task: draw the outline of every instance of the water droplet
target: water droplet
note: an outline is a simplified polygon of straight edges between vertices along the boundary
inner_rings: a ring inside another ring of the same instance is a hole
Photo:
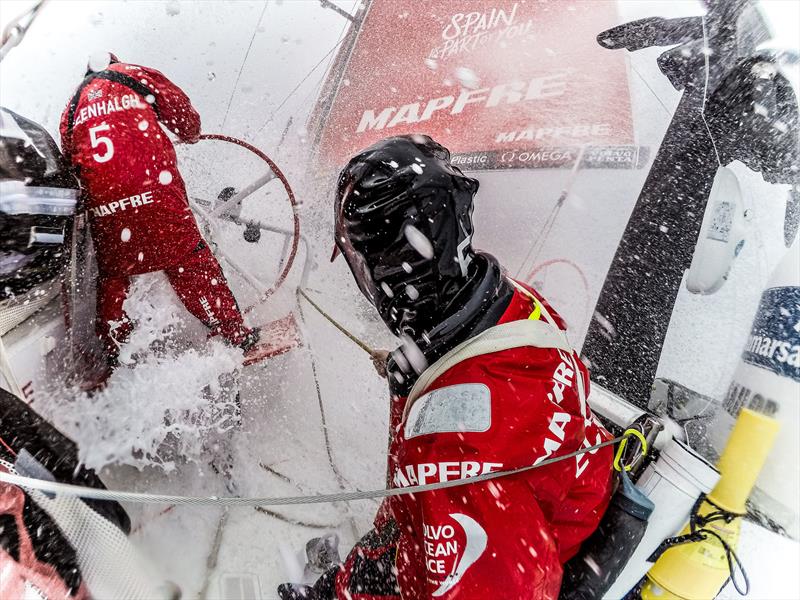
[[[429,260],[433,258],[434,254],[434,249],[430,240],[417,228],[411,224],[407,224],[404,229],[404,234],[409,243],[420,255]]]
[[[464,88],[471,89],[477,89],[480,84],[480,79],[472,69],[465,67],[460,67],[455,70],[455,76],[459,82]]]

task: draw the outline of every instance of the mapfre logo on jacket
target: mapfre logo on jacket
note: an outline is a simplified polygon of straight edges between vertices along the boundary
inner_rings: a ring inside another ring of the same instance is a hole
[[[582,542],[593,532],[610,499],[612,449],[590,449],[596,442],[611,438],[595,420],[588,404],[589,373],[574,353],[566,349],[526,344],[469,357],[445,368],[416,400],[398,397],[394,401],[391,426],[394,433],[390,454],[391,485],[398,487],[446,482],[538,464],[538,468],[514,475],[471,484],[442,488],[393,498],[389,507],[400,532],[395,563],[401,596],[407,600],[495,598],[506,600],[558,600],[563,563],[574,555]],[[498,324],[529,320],[538,312],[530,296],[517,291]],[[547,460],[583,449],[592,451],[547,465]]]

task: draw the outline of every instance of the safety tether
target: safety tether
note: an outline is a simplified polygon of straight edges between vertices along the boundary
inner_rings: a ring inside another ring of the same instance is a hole
[[[474,484],[527,472],[587,453],[593,453],[598,449],[618,443],[628,436],[623,435],[610,440],[566,454],[546,459],[537,463],[513,469],[495,471],[471,477],[442,482],[398,488],[362,491],[348,491],[330,494],[278,497],[223,497],[211,496],[201,497],[155,494],[100,489],[26,477],[5,472],[0,469],[0,481],[28,489],[54,494],[64,494],[89,499],[148,504],[203,505],[226,506],[281,506],[341,502],[355,500],[375,499],[413,494]]]

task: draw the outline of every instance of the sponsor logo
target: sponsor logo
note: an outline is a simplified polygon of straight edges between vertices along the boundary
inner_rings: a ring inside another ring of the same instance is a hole
[[[473,170],[488,169],[532,168],[573,168],[581,148],[577,146],[543,146],[541,140],[526,140],[518,143],[530,145],[527,149],[510,149],[499,151],[486,151],[454,154],[451,159],[454,165],[469,168]],[[584,149],[580,166],[584,169],[640,169],[649,162],[649,148],[641,146],[589,146]],[[545,128],[541,130],[554,137],[556,129]],[[498,144],[504,144],[505,140],[494,140]],[[497,136],[506,136],[502,133]]]
[[[768,288],[762,295],[759,307],[749,338],[742,356],[744,362],[769,370],[779,375],[800,382],[800,286]]]
[[[462,166],[466,165],[470,166],[475,165],[485,165],[489,159],[488,153],[473,153],[471,154],[454,155],[451,160],[452,164]]]
[[[800,347],[790,341],[777,339],[767,336],[751,335],[746,346],[745,353],[750,355],[754,355],[781,363],[786,363],[797,368]]]
[[[603,124],[583,125],[573,125],[558,127],[530,128],[519,131],[501,132],[496,134],[495,143],[508,143],[524,141],[528,141],[543,140],[551,138],[565,138],[574,137],[583,138],[588,136],[597,137],[605,137],[610,136],[612,132],[610,124],[602,123]]]
[[[546,395],[555,408],[549,420],[548,433],[545,437],[541,455],[535,460],[534,464],[538,464],[554,455],[562,446],[566,438],[566,429],[573,418],[572,414],[558,410],[564,399],[566,390],[574,390],[580,401],[580,409],[584,424],[584,430],[597,425],[593,415],[587,415],[587,408],[584,400],[574,385],[578,367],[573,354],[567,353],[559,349],[558,353],[561,360],[552,374],[553,385],[551,391]],[[589,465],[589,455],[597,453],[597,449],[575,456],[575,477],[579,478]],[[584,438],[582,445],[583,449],[602,442],[602,436],[598,430],[594,442],[590,442],[588,438]]]
[[[212,326],[218,323],[218,321],[212,310],[209,302],[205,296],[201,296],[199,300],[200,304],[209,320],[208,324]]]
[[[511,151],[503,152],[500,157],[502,163],[516,162],[522,164],[532,164],[542,168],[557,168],[567,166],[573,163],[577,156],[578,149],[546,148],[527,151]]]
[[[515,3],[510,10],[495,7],[482,11],[476,11],[465,13],[456,13],[450,16],[441,32],[442,43],[431,49],[427,57],[434,60],[463,55],[493,43],[501,43],[530,34],[533,27],[533,21],[530,19],[521,23],[517,18],[519,3]]]
[[[433,598],[441,596],[455,587],[461,580],[468,569],[479,559],[486,549],[488,538],[486,531],[475,519],[460,513],[453,513],[448,516],[455,524],[439,524],[435,525],[423,524],[423,541],[425,552],[425,561],[429,582],[439,587],[432,593]]]
[[[141,194],[132,196],[94,207],[89,208],[91,213],[94,217],[102,217],[115,214],[118,211],[122,212],[130,208],[136,208],[154,203],[153,195],[153,191],[146,191]]]
[[[105,101],[97,102],[88,106],[81,108],[75,120],[74,125],[79,125],[90,119],[108,115],[114,112],[118,112],[133,109],[141,109],[146,106],[140,99],[138,95],[133,93],[129,94],[125,94],[120,97],[115,97]],[[94,98],[89,97],[90,101],[95,100],[101,96],[97,96]]]
[[[575,473],[576,479],[580,477],[590,463],[590,456],[595,454],[599,451],[599,447],[576,456],[576,471]],[[588,449],[603,442],[602,436],[599,431],[596,432],[594,442],[589,441],[588,437],[585,437],[582,443],[582,449]],[[597,426],[593,415],[590,419],[586,419],[584,425],[586,429],[592,426]]]
[[[548,435],[544,438],[543,453],[535,460],[534,464],[538,464],[553,455],[562,445],[566,436],[565,430],[572,418],[570,413],[554,410],[549,420]],[[572,389],[575,372],[570,355],[558,349],[561,360],[552,374],[553,386],[551,392],[548,392],[547,397],[556,408],[563,402],[565,389]]]
[[[749,388],[735,381],[731,383],[727,393],[723,405],[725,410],[734,417],[737,417],[742,408],[747,408],[770,417],[775,417],[779,411],[779,406],[778,402],[757,392],[755,393]]]
[[[444,461],[436,463],[423,463],[398,467],[393,478],[393,487],[406,487],[469,478],[499,470],[503,467],[502,463],[470,461]]]
[[[528,82],[516,81],[500,84],[490,88],[468,89],[463,88],[458,96],[450,95],[431,99],[424,104],[419,102],[403,105],[398,108],[393,106],[381,108],[378,112],[369,108],[363,112],[356,133],[362,133],[368,130],[377,130],[390,129],[402,124],[413,124],[430,120],[438,111],[446,111],[451,115],[460,115],[470,105],[482,105],[489,109],[525,101],[536,101],[561,96],[565,93],[567,82],[567,71],[543,77],[535,77]]]

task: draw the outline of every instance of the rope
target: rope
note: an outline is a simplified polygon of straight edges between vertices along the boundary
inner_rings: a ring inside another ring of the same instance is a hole
[[[250,53],[256,36],[267,7],[267,0],[265,2],[255,27],[245,55],[237,75],[226,110],[222,123],[221,128],[224,129],[230,110],[241,76],[242,72]]]
[[[701,110],[701,117],[712,144],[719,167],[723,166],[720,157],[715,141],[705,117],[705,110],[707,98],[707,94],[709,79],[709,56],[710,50],[708,43],[705,15],[701,19],[703,38],[704,67],[705,73],[702,105]]]
[[[317,368],[317,363],[309,338],[306,342],[309,353],[318,406],[320,417],[320,423],[324,441],[325,450],[329,465],[340,489],[344,491],[350,485],[340,471],[334,458],[328,427],[326,414]],[[353,518],[349,513],[349,507],[347,507],[347,517],[350,523],[351,528],[356,538],[359,538],[358,529]],[[302,305],[298,300],[297,306],[299,315],[304,327],[307,327],[305,316]]]
[[[583,144],[580,148],[576,157],[575,162],[571,169],[564,187],[561,192],[556,202],[548,214],[538,234],[525,257],[517,270],[516,277],[519,277],[533,256],[533,264],[543,249],[547,241],[549,235],[556,221],[560,211],[570,194],[578,175],[583,158],[587,145]]]
[[[304,298],[314,309],[344,335],[372,357],[377,355],[376,351],[371,348],[364,342],[350,332],[327,313],[315,302],[308,296],[304,290],[298,288],[298,294]]]
[[[274,109],[269,117],[255,133],[258,134],[270,123],[277,113],[303,84],[312,74],[336,49],[345,39],[344,31],[335,45],[319,60],[303,78],[289,93],[275,109]]]
[[[721,520],[728,524],[744,515],[727,511],[718,506],[705,495],[701,494],[692,508],[689,524],[690,529],[689,533],[665,539],[648,558],[648,562],[656,562],[661,555],[670,548],[688,543],[694,543],[706,541],[710,535],[718,540],[725,552],[729,573],[729,579],[738,593],[743,596],[747,596],[750,589],[750,583],[746,572],[736,552],[726,540],[718,533],[705,527],[710,523]],[[703,503],[707,503],[717,509],[701,517],[699,511]],[[736,576],[737,569],[742,578],[741,586]]]
[[[476,484],[504,477],[520,474],[553,464],[620,442],[628,436],[623,435],[613,439],[563,455],[546,459],[534,464],[513,469],[496,471],[461,479],[407,487],[362,491],[347,491],[339,493],[280,497],[219,497],[215,496],[199,497],[128,492],[94,488],[27,477],[0,471],[0,481],[29,490],[36,490],[53,494],[57,493],[89,499],[148,504],[173,504],[177,505],[238,507],[245,506],[284,506],[342,502],[400,496]]]

